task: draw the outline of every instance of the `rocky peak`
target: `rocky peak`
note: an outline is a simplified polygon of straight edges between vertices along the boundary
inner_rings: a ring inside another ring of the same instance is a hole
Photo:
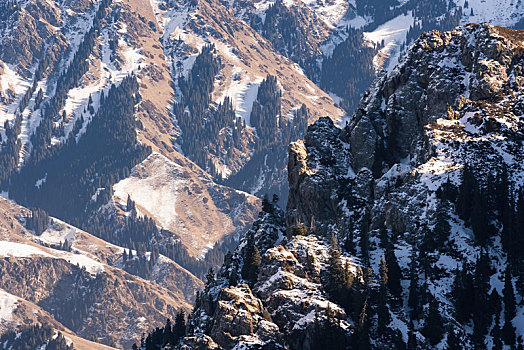
[[[365,167],[374,171],[375,176],[380,175],[385,166],[393,164],[407,157],[417,165],[429,160],[427,152],[421,150],[430,148],[426,135],[425,127],[446,115],[450,109],[460,109],[467,103],[474,105],[499,101],[507,95],[514,96],[519,92],[521,83],[518,77],[522,68],[521,57],[523,46],[521,32],[491,26],[487,24],[472,24],[444,33],[434,31],[424,34],[412,45],[404,58],[392,72],[379,78],[365,94],[351,122],[349,134],[353,159],[353,167],[357,170]]]
[[[286,212],[286,221],[288,229],[301,225],[305,225],[311,229],[316,226],[315,231],[326,233],[328,228],[323,223],[336,217],[341,183],[346,182],[348,178],[354,175],[351,170],[344,166],[350,161],[349,145],[342,138],[342,130],[335,126],[330,117],[321,118],[315,123],[309,126],[305,140],[292,143],[289,147],[288,180],[290,189]]]
[[[226,349],[233,348],[310,348],[318,323],[330,317],[337,322],[339,328],[348,330],[352,328],[344,309],[335,302],[329,300],[325,293],[323,280],[327,279],[327,266],[330,253],[328,246],[322,239],[312,235],[288,238],[285,236],[284,213],[275,206],[271,211],[263,213],[243,239],[231,256],[227,257],[224,265],[215,278],[209,279],[204,292],[197,297],[197,303],[190,322],[190,336],[184,339],[184,346],[197,346],[196,338],[205,340],[205,334],[209,335],[214,344]],[[256,248],[261,260],[257,264],[257,271],[254,281],[246,271],[246,265],[251,263],[249,253]],[[345,254],[340,261],[354,276],[361,276],[362,272],[357,262]]]

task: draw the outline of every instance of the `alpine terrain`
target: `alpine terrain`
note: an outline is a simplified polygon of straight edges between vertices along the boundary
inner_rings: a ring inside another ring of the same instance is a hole
[[[524,5],[517,0],[0,0],[0,349],[522,349],[524,345],[524,33]]]

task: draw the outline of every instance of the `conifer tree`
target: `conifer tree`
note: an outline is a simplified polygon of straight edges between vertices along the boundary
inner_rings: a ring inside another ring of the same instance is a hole
[[[183,310],[179,310],[177,314],[175,319],[175,323],[173,327],[173,342],[176,343],[183,337],[185,336],[186,330],[186,326],[185,313]]]
[[[424,335],[429,341],[432,346],[437,345],[441,340],[443,336],[444,331],[443,326],[443,321],[439,311],[439,307],[438,302],[435,297],[431,296],[431,300],[428,314],[426,318],[425,323],[423,330]]]
[[[433,232],[435,247],[433,248],[442,248],[449,237],[450,231],[451,231],[451,227],[449,223],[449,210],[440,200],[437,205],[436,214],[436,220]]]
[[[380,278],[380,284],[378,294],[377,305],[378,327],[378,331],[380,334],[384,333],[389,322],[390,318],[389,311],[387,305],[387,295],[388,273],[388,268],[385,260],[382,257],[380,264],[379,270]]]
[[[504,306],[504,324],[502,332],[504,341],[507,345],[515,345],[515,328],[512,323],[513,318],[516,316],[516,304],[515,295],[513,287],[512,278],[509,266],[507,266],[505,273],[505,280],[503,292]]]
[[[362,259],[364,263],[364,265],[369,266],[369,231],[367,225],[369,214],[365,213],[362,219],[360,226],[360,243],[359,241],[362,257]]]
[[[329,295],[337,302],[342,305],[345,309],[349,310],[353,295],[352,290],[354,279],[353,275],[349,269],[348,263],[342,264],[340,247],[338,241],[334,235],[332,235],[329,252],[328,265],[327,269],[328,275],[324,287]]]
[[[413,249],[411,254],[410,269],[410,280],[408,300],[408,305],[411,310],[411,319],[419,319],[421,311],[421,306],[419,285],[419,278],[417,266],[417,255],[415,249]]]
[[[462,219],[466,221],[470,219],[471,215],[471,201],[474,195],[477,184],[475,179],[473,173],[468,165],[464,165],[462,176],[462,181],[459,189],[459,193],[457,206],[459,210],[459,213]]]
[[[163,334],[163,339],[162,346],[164,346],[168,344],[169,343],[173,344],[173,336],[172,331],[171,320],[168,318],[164,327]]]
[[[467,273],[465,266],[460,269],[458,267],[455,271],[455,275],[454,280],[452,287],[452,295],[455,302],[455,306],[456,316],[457,320],[462,323],[467,323],[471,316],[474,307],[473,302],[474,298],[473,281],[471,275]]]
[[[267,194],[265,194],[262,200],[262,211],[268,213],[272,213],[274,209],[273,204],[271,203]]]
[[[213,268],[209,268],[209,269],[206,275],[206,286],[207,286],[211,287],[215,285],[215,274]]]
[[[412,320],[410,320],[408,324],[408,335],[407,350],[414,350],[418,349],[417,340],[416,333],[415,335],[414,325]]]
[[[482,245],[486,244],[489,237],[490,232],[490,228],[488,212],[488,208],[487,199],[483,191],[479,188],[474,192],[473,201],[471,212],[471,225],[476,238],[478,242]]]
[[[388,269],[388,279],[387,286],[392,295],[400,302],[402,291],[401,282],[402,276],[402,272],[398,263],[396,256],[394,252],[394,248],[393,244],[388,244],[386,248],[385,256],[386,262]]]
[[[491,316],[489,310],[486,306],[488,303],[488,295],[490,271],[491,269],[488,255],[483,250],[477,260],[474,278],[474,285],[475,291],[474,296],[473,319],[474,325],[472,338],[476,347],[484,347],[484,338],[487,333]]]
[[[369,319],[370,315],[368,315],[369,310],[368,305],[367,298],[362,307],[360,314],[358,318],[358,324],[352,337],[352,349],[365,350],[372,348],[371,347],[369,329]]]
[[[251,236],[247,241],[246,249],[244,254],[244,264],[242,268],[242,277],[252,285],[256,283],[258,276],[258,270],[260,263],[261,258],[260,257],[258,248],[254,246],[254,241]]]

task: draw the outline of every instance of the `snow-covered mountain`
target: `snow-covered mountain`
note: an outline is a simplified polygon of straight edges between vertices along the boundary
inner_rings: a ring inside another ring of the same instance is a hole
[[[372,282],[383,254],[388,265],[394,255],[405,278],[415,242],[444,223],[457,249],[429,251],[429,269],[439,268],[428,279],[428,288],[441,306],[448,326],[455,326],[449,287],[451,269],[464,262],[464,278],[469,281],[475,256],[483,250],[498,270],[490,274],[490,288],[502,294],[507,254],[516,254],[521,244],[513,229],[520,227],[521,145],[521,33],[497,27],[465,25],[473,21],[518,28],[523,27],[523,5],[517,0],[317,0],[253,1],[191,0],[0,0],[0,181],[2,225],[0,251],[2,266],[0,328],[8,332],[8,343],[39,333],[46,335],[39,342],[59,341],[58,330],[80,347],[87,338],[107,345],[128,346],[168,318],[175,320],[178,309],[189,310],[209,268],[225,266],[199,297],[185,344],[190,347],[205,333],[204,344],[228,347],[262,343],[298,348],[312,346],[325,325],[339,337],[365,331],[358,318],[364,305],[376,311],[377,282]],[[427,339],[422,316],[409,323],[408,310],[398,299],[388,305],[392,320],[385,340],[375,337],[375,316],[369,316],[372,345],[391,347],[394,333],[405,342],[414,334],[422,344]],[[344,283],[354,282],[360,291],[349,291],[357,304],[348,307],[329,283],[335,249],[329,247],[332,233],[340,244]],[[231,316],[239,308],[227,306],[245,295],[242,310],[248,310],[248,323]],[[261,263],[256,283],[254,270],[244,266],[247,256],[256,262],[258,253]],[[472,342],[472,327],[455,327],[464,341]],[[475,216],[487,208],[493,211],[479,225]],[[54,331],[28,328],[33,323],[48,323]],[[488,344],[494,344],[498,328],[491,324]],[[474,237],[480,226],[486,226],[481,243]],[[520,269],[510,271],[518,288]],[[482,206],[468,209],[468,198]],[[445,345],[451,333],[447,332],[439,346]],[[522,290],[516,290],[518,304],[522,299]],[[217,321],[222,318],[231,320],[229,326]],[[407,279],[400,281],[405,296]],[[493,187],[498,196],[487,196]],[[287,206],[286,214],[276,208]]]
[[[340,129],[328,118],[322,118],[310,126],[304,140],[293,143],[289,149],[289,199],[285,215],[269,201],[264,204],[264,212],[214,279],[210,277],[191,317],[189,335],[182,341],[187,347],[218,348],[365,348],[453,349],[508,348],[522,346],[524,327],[521,221],[522,217],[522,142],[523,120],[521,79],[523,32],[486,25],[470,24],[451,31],[426,33],[411,46],[402,60],[391,72],[380,77],[366,92],[357,111],[345,128]]]
[[[55,329],[80,339],[95,339],[99,342],[127,347],[136,341],[135,335],[149,330],[149,324],[158,322],[162,323],[179,309],[189,310],[195,294],[202,286],[202,282],[170,259],[161,255],[156,258],[149,274],[141,276],[128,268],[130,261],[126,264],[122,261],[124,248],[106,242],[52,217],[40,219],[45,226],[40,230],[31,224],[34,213],[2,198],[0,204],[2,209],[0,247],[0,303],[1,307],[0,322],[3,331],[14,329],[17,325],[38,324],[50,324]],[[139,253],[134,251],[136,261],[152,261],[151,253]],[[74,341],[75,349],[81,345]]]

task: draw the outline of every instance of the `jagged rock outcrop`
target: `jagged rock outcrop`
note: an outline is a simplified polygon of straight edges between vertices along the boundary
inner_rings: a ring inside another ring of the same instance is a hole
[[[315,225],[318,232],[327,233],[329,223],[333,222],[337,216],[339,197],[340,193],[346,191],[343,181],[349,176],[348,169],[342,166],[351,160],[351,155],[349,151],[349,145],[341,139],[341,130],[335,126],[330,118],[326,117],[320,119],[309,127],[305,140],[292,143],[289,148],[288,178],[290,190],[287,206],[286,223],[288,228],[301,224],[308,226]]]
[[[274,339],[278,336],[278,326],[272,322],[270,317],[264,316],[264,307],[261,301],[253,295],[249,287],[243,283],[235,287],[223,288],[220,292],[216,304],[216,309],[213,318],[220,321],[214,323],[210,333],[211,337],[221,346],[227,348],[234,347],[237,341],[242,342],[247,341],[249,337],[254,336],[263,344]]]
[[[456,300],[450,294],[452,286],[445,282],[464,261],[475,260],[470,255],[482,247],[496,272],[492,276],[492,287],[502,296],[502,290],[495,287],[503,278],[500,271],[509,263],[520,277],[522,266],[514,262],[517,254],[510,245],[521,245],[522,239],[513,234],[511,223],[504,219],[517,209],[511,195],[503,194],[522,191],[522,145],[524,126],[521,100],[524,92],[519,77],[524,66],[522,32],[481,24],[472,24],[446,33],[428,32],[415,42],[395,69],[379,78],[365,94],[351,122],[342,130],[321,121],[310,127],[306,139],[306,147],[297,142],[290,147],[290,200],[287,210],[287,224],[292,224],[300,214],[307,220],[316,214],[316,227],[328,226],[331,232],[338,232],[344,245],[378,274],[380,259],[392,248],[406,280],[410,262],[409,255],[426,254],[430,262],[424,267],[430,272],[426,282],[435,286],[431,293],[444,307],[443,314],[448,322],[456,326],[457,322],[453,315]],[[319,145],[307,147],[307,139],[313,136],[330,144],[328,148],[348,151],[350,156],[334,158]],[[486,341],[459,326],[461,340],[468,349]],[[318,177],[327,171],[317,164],[332,161],[330,176]],[[409,319],[409,312],[394,311],[396,319]],[[478,192],[464,192],[469,185],[467,181],[473,181]],[[475,215],[487,217],[484,225],[479,226]],[[404,328],[395,320],[389,328],[400,330]],[[388,340],[377,336],[378,344],[388,344]],[[512,244],[499,244],[509,239],[507,235],[511,235]],[[501,214],[504,208],[510,206],[510,214]],[[317,128],[323,128],[323,133],[314,135]],[[329,215],[321,215],[334,206]],[[421,335],[427,336],[420,327]],[[317,191],[307,190],[313,186]]]
[[[349,130],[349,137],[351,141],[352,165],[355,171],[365,167],[375,171],[376,176],[381,174],[385,167],[390,166],[409,156],[415,166],[430,160],[429,150],[430,146],[425,128],[449,112],[450,108],[462,110],[466,107],[481,106],[481,101],[494,103],[499,102],[505,97],[510,97],[516,104],[516,98],[520,89],[521,56],[522,46],[517,31],[481,24],[473,24],[445,33],[435,31],[425,34],[416,41],[399,64],[391,73],[376,80],[372,87],[366,92],[352,121]],[[450,119],[458,118],[451,114]]]
[[[524,242],[511,220],[519,217],[524,166],[522,145],[524,126],[522,105],[523,33],[498,27],[472,24],[447,33],[426,33],[411,46],[406,56],[392,72],[379,78],[367,92],[352,120],[341,130],[324,117],[309,127],[305,140],[293,143],[289,149],[289,176],[290,192],[285,221],[278,229],[287,236],[277,240],[275,234],[262,245],[258,241],[274,214],[266,213],[224,265],[212,287],[207,287],[203,295],[205,300],[217,300],[218,290],[245,280],[264,306],[285,341],[282,345],[287,348],[308,349],[315,343],[310,321],[323,312],[313,311],[326,303],[355,348],[444,348],[456,346],[469,349],[521,341],[523,331],[518,317],[504,321],[507,333],[514,324],[516,336],[502,336],[501,308],[522,310],[521,305],[512,305],[504,281],[511,277],[516,285],[522,285],[521,253],[513,247]],[[329,250],[324,242],[332,235],[338,238],[344,251],[353,253],[360,265],[352,265],[353,276],[362,276],[365,284],[364,302],[357,311],[334,303],[337,294],[329,291]],[[474,308],[465,315],[460,303],[472,301],[457,294],[468,288],[460,284],[460,273],[469,278],[474,288]],[[190,335],[205,333],[205,325],[218,321],[198,307]],[[253,247],[258,247],[260,255],[256,280],[245,279],[246,264],[251,269]],[[523,289],[516,286],[514,292],[521,301]],[[485,308],[489,300],[501,307]],[[473,327],[463,327],[464,322],[472,322]]]
[[[240,243],[232,255],[227,257],[224,265],[218,273],[216,279],[209,280],[204,292],[197,297],[196,307],[190,320],[189,336],[182,341],[185,346],[195,345],[193,338],[208,335],[220,348],[278,349],[293,348],[310,349],[319,323],[328,318],[333,319],[339,328],[349,332],[353,328],[344,309],[326,295],[322,280],[328,279],[326,267],[330,255],[328,245],[321,239],[313,235],[286,238],[283,212],[274,206],[271,211],[263,213]],[[260,261],[257,267],[256,284],[245,273],[250,254],[255,247],[259,253]],[[347,256],[342,256],[340,263],[347,266],[355,276],[362,276],[362,272],[357,263]]]

